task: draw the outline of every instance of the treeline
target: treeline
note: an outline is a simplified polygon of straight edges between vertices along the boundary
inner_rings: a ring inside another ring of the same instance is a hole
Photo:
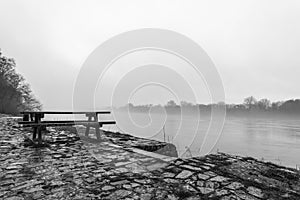
[[[271,102],[270,100],[266,99],[257,100],[255,97],[251,96],[246,98],[245,97],[243,104],[239,104],[235,105],[235,104],[226,105],[227,111],[240,111],[253,112],[253,113],[257,112],[272,113],[293,114],[299,114],[300,116],[300,99],[292,99],[285,101],[281,101]]]
[[[220,102],[216,104],[195,104],[181,100],[180,104],[176,104],[173,100],[168,101],[166,105],[151,105],[153,104],[145,105],[138,105],[128,104],[125,106],[119,108],[120,110],[124,110],[129,107],[131,111],[140,112],[147,112],[151,109],[153,111],[159,110],[160,108],[164,108],[167,112],[171,113],[186,112],[194,113],[199,111],[203,113],[210,113],[213,108],[218,108],[222,109],[226,108],[227,114],[238,115],[257,115],[255,114],[264,115],[273,115],[277,114],[292,115],[300,115],[300,99],[293,99],[285,101],[281,101],[271,102],[270,100],[263,98],[265,99],[257,100],[255,97],[252,96],[245,98],[243,103],[239,104],[227,104],[223,102]]]
[[[40,110],[42,107],[41,103],[35,98],[33,94],[29,84],[25,82],[24,77],[16,72],[16,64],[14,59],[5,57],[2,53],[0,48],[0,113],[15,114],[21,111],[27,111]]]

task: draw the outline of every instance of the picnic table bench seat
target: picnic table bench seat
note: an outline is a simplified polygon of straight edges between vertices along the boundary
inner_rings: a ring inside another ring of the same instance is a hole
[[[71,126],[77,125],[92,126],[98,126],[102,127],[102,125],[111,124],[116,124],[116,122],[114,121],[103,121],[99,122],[89,121],[75,121],[69,120],[71,121],[42,121],[39,123],[29,121],[19,121],[18,123],[24,127],[34,127],[43,126],[47,127],[52,126],[66,126],[64,125]]]

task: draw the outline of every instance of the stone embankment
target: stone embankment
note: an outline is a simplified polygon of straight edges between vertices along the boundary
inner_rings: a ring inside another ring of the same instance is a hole
[[[106,133],[103,142],[96,144],[79,139],[74,133],[67,131],[50,130],[45,137],[49,145],[43,148],[35,148],[30,145],[30,140],[26,139],[31,131],[20,129],[16,124],[16,119],[0,117],[0,199],[16,200],[29,199],[136,199],[219,199],[300,199],[300,174],[297,170],[259,161],[252,158],[234,156],[222,153],[186,159],[174,158],[145,151],[146,150],[154,151],[158,149],[148,149],[143,146],[147,144],[154,144],[145,142],[140,147],[133,145],[145,140],[132,137],[130,143],[122,136]]]

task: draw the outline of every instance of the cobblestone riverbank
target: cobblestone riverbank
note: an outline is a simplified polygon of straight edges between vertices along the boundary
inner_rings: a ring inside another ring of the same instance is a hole
[[[259,161],[253,158],[234,156],[222,153],[208,155],[204,157],[198,157],[183,159],[155,153],[150,147],[141,147],[148,143],[144,139],[131,138],[131,143],[123,136],[106,133],[104,141],[98,144],[78,139],[77,135],[68,131],[50,130],[45,137],[49,145],[42,148],[33,148],[27,138],[30,134],[30,130],[20,129],[16,123],[16,119],[0,116],[0,199],[18,200],[27,199],[132,199],[191,199],[300,199],[300,176],[297,170]],[[143,140],[144,144],[139,144]]]

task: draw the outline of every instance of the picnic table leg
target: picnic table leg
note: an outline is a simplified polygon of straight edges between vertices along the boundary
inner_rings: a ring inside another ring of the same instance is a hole
[[[85,136],[88,137],[90,129],[90,126],[88,125],[87,124],[85,132]],[[91,121],[92,119],[92,117],[90,116],[88,116],[88,121]]]
[[[34,117],[33,114],[30,114],[30,121],[34,121]]]
[[[41,127],[42,126],[38,126],[37,128],[38,136],[38,144],[41,144],[42,142],[42,135],[41,130],[42,132]]]
[[[98,140],[101,140],[101,135],[100,128],[101,126],[100,125],[96,125],[95,130],[96,128],[96,136]]]
[[[33,127],[33,135],[32,140],[35,141],[36,139],[37,131],[37,127]]]
[[[29,114],[23,114],[23,121],[29,121]]]
[[[32,128],[34,129],[33,132],[33,141],[37,140],[36,139],[36,135],[38,134],[38,143],[42,142],[41,141],[41,127],[39,126]],[[41,116],[40,115],[36,113],[35,115],[34,113],[34,119],[35,123],[39,124],[41,120]]]
[[[100,124],[98,124],[95,126],[96,136],[97,140],[101,140],[101,137],[100,126],[101,128]],[[95,112],[94,117],[94,121],[97,122],[98,122],[98,116]]]

